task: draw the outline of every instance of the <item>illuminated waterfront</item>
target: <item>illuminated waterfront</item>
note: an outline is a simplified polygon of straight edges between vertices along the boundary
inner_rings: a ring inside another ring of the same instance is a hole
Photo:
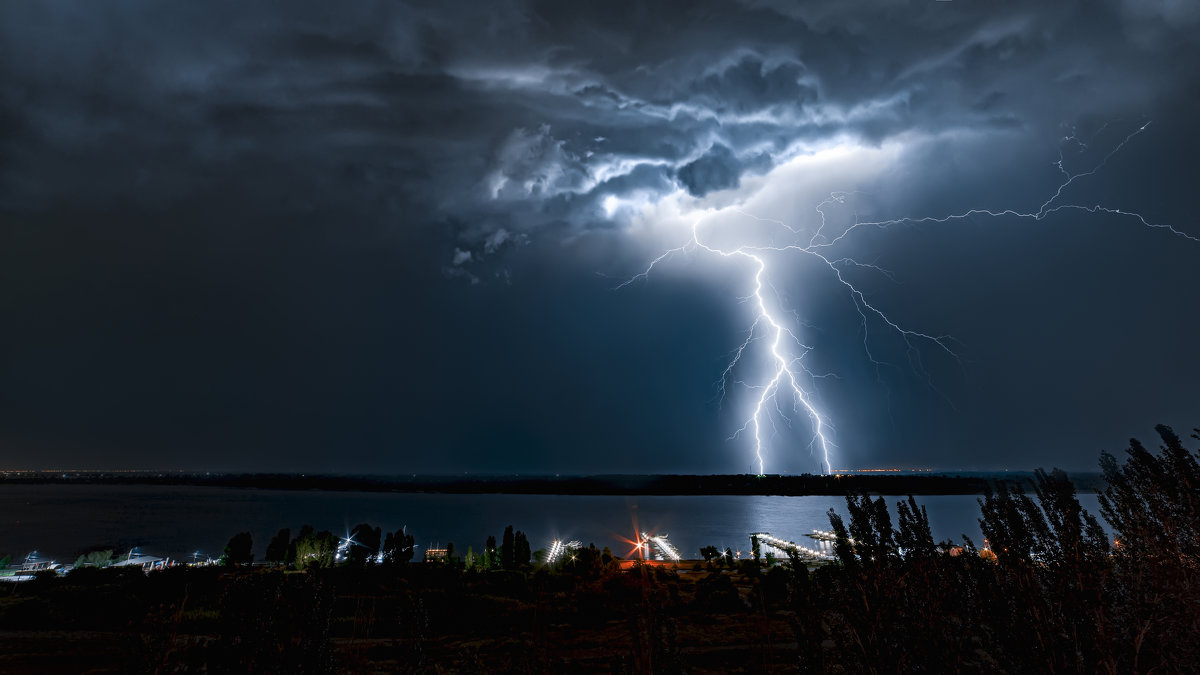
[[[305,524],[340,533],[364,521],[391,531],[406,526],[420,548],[453,542],[460,552],[473,545],[479,551],[487,537],[512,524],[527,532],[536,549],[556,540],[576,540],[618,552],[637,527],[649,534],[665,534],[684,557],[695,557],[701,545],[748,551],[750,532],[762,531],[789,541],[806,541],[816,549],[829,544],[806,538],[809,532],[829,529],[827,510],[832,507],[846,517],[844,498],[829,496],[780,497],[750,496],[611,497],[605,496],[412,494],[265,490],[183,487],[71,485],[48,487],[32,485],[0,488],[0,553],[19,557],[35,549],[62,560],[94,548],[128,549],[138,545],[148,552],[183,559],[198,551],[218,554],[232,533],[250,531],[256,555],[260,560],[269,539],[281,527],[296,529]],[[963,533],[983,544],[977,521],[980,512],[974,495],[931,495],[917,498],[928,509],[934,537],[958,541]],[[1085,509],[1098,514],[1096,495],[1084,493],[1078,496]]]

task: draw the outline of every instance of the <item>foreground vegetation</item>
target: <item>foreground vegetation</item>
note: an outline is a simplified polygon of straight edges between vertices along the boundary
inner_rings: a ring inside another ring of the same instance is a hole
[[[1194,672],[1200,665],[1200,460],[1168,427],[1158,428],[1164,444],[1156,454],[1133,442],[1122,462],[1105,453],[1100,461],[1108,485],[1100,499],[1102,515],[1119,537],[1112,546],[1094,515],[1082,510],[1066,474],[1037,472],[1032,495],[1001,483],[980,500],[984,542],[934,542],[924,510],[911,498],[894,506],[862,494],[848,497],[849,523],[830,512],[831,525],[839,535],[836,563],[811,568],[797,560],[769,566],[751,559],[729,567],[699,562],[672,569],[640,564],[625,572],[610,554],[587,546],[554,566],[533,566],[513,531],[476,554],[452,554],[444,564],[409,564],[403,532],[386,535],[361,525],[357,537],[388,553],[380,563],[369,563],[369,548],[334,566],[327,537],[306,564],[304,543],[325,536],[311,532],[278,534],[269,553],[292,565],[262,569],[236,565],[247,543],[235,536],[224,567],[167,570],[156,574],[82,566],[61,578],[48,577],[16,586],[0,599],[0,672],[60,672],[546,672],[567,668],[575,672],[659,673],[686,672]]]

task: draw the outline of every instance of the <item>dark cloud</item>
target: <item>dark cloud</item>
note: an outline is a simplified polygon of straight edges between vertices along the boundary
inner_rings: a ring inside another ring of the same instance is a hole
[[[898,0],[716,3],[394,2],[250,4],[221,0],[191,5],[132,0],[99,3],[53,0],[0,8],[0,304],[11,325],[0,338],[4,447],[46,449],[48,462],[91,461],[97,448],[133,463],[166,463],[276,467],[293,457],[307,467],[338,467],[321,453],[351,446],[345,466],[497,469],[550,467],[637,470],[650,453],[664,470],[742,470],[738,452],[723,440],[738,420],[712,402],[724,355],[740,340],[728,302],[747,291],[734,271],[705,272],[725,285],[668,276],[633,292],[613,293],[614,279],[648,259],[633,206],[686,196],[719,200],[811,149],[830,144],[904,145],[903,164],[844,188],[872,191],[837,213],[842,222],[898,215],[945,214],[978,206],[1036,208],[1061,176],[1053,164],[1062,137],[1074,134],[1089,146],[1068,145],[1064,161],[1087,168],[1146,119],[1154,125],[1097,176],[1071,190],[1072,201],[1125,206],[1195,233],[1189,197],[1199,96],[1197,10],[1173,0],[1003,4]],[[1089,465],[1098,443],[1190,412],[1172,402],[1199,367],[1180,345],[1176,375],[1136,378],[1131,370],[1165,370],[1142,326],[1121,337],[1083,312],[1066,325],[1049,299],[1024,314],[1004,312],[1006,339],[967,288],[999,306],[1031,293],[1054,299],[1063,279],[1094,279],[1069,297],[1091,309],[1116,292],[1096,266],[1189,262],[1179,240],[1109,238],[1126,223],[1075,214],[1010,240],[1008,223],[973,220],[967,240],[930,228],[901,228],[851,242],[897,271],[901,284],[880,283],[871,296],[921,326],[942,326],[969,341],[974,366],[930,365],[943,398],[906,368],[879,374],[862,357],[855,310],[833,286],[810,308],[825,327],[824,353],[843,378],[821,383],[847,458],[864,465],[895,457],[945,464],[991,465],[1026,433],[1046,439],[1058,431],[1053,417],[1037,412],[1076,390],[1029,384],[1054,395],[1026,397],[1012,372],[1019,361],[1059,370],[1061,382],[1094,381],[1066,350],[1099,365],[1131,359],[1121,371],[1160,404],[1117,415],[1129,397],[1063,404],[1070,430],[1110,417],[1063,456],[1065,464]],[[1167,315],[1194,300],[1195,280],[1179,270],[1169,286],[1138,276],[1122,302],[1162,304]],[[1098,241],[1092,264],[1025,276],[1027,267],[1058,264],[1037,250],[1071,255],[1070,241]],[[948,240],[977,256],[973,268],[993,275],[936,284],[963,272]],[[984,443],[973,435],[1014,417],[1026,421]],[[813,204],[794,198],[788,217],[810,218]],[[902,344],[881,348],[898,364],[910,360]],[[1194,320],[1173,319],[1172,330],[1194,333]]]
[[[928,3],[880,2],[874,11],[837,6],[752,3],[737,11],[724,5],[560,7],[545,2],[492,7],[371,3],[333,10],[319,3],[296,3],[287,11],[215,2],[200,8],[166,8],[125,1],[97,9],[69,1],[8,8],[4,41],[8,154],[21,169],[0,197],[11,208],[41,208],[68,185],[80,199],[192,191],[197,172],[229,174],[258,156],[302,168],[316,180],[349,164],[391,196],[471,220],[486,218],[498,227],[530,229],[562,218],[586,228],[592,217],[543,206],[561,195],[591,197],[612,179],[647,166],[696,171],[709,147],[726,147],[736,156],[778,160],[795,144],[845,133],[874,142],[912,130],[1028,126],[1046,129],[1098,107],[1124,114],[1129,100],[1145,101],[1177,89],[1179,64],[1145,77],[1169,48],[1188,48],[1190,13],[1171,5],[1014,5],[988,10]],[[69,151],[79,176],[63,175],[56,162]],[[1129,35],[1155,29],[1164,37],[1152,45]],[[510,201],[517,195],[530,203],[516,214]],[[475,228],[462,236],[487,237]]]
[[[678,179],[692,196],[703,196],[715,190],[735,187],[739,184],[742,167],[738,160],[728,148],[722,145],[716,145],[701,157],[681,167],[678,172]]]

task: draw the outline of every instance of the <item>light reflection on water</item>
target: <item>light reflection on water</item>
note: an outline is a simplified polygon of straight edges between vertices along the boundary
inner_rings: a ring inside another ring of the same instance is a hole
[[[479,552],[490,534],[499,540],[506,524],[526,532],[534,549],[546,547],[552,539],[577,539],[625,556],[630,547],[622,541],[633,537],[635,518],[641,531],[666,534],[685,557],[697,557],[699,547],[710,545],[747,552],[750,531],[764,531],[817,549],[816,542],[804,536],[815,529],[829,529],[829,507],[848,518],[843,497],[645,496],[467,495],[293,491],[184,487],[66,485],[0,487],[0,555],[11,554],[15,559],[36,548],[46,557],[65,560],[98,546],[123,551],[139,545],[145,552],[185,559],[194,550],[217,556],[230,536],[239,531],[250,531],[260,558],[270,537],[281,527],[291,527],[293,535],[304,523],[343,534],[359,522],[368,522],[390,532],[406,526],[420,547],[451,542],[464,554],[468,546]],[[934,537],[959,542],[964,533],[980,545],[979,510],[975,495],[935,495],[916,498],[927,508]],[[1096,494],[1079,494],[1083,507],[1098,515]],[[895,523],[895,503],[902,497],[886,497]]]

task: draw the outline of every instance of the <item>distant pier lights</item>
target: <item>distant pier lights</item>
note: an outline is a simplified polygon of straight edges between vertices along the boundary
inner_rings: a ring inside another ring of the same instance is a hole
[[[544,564],[549,565],[554,564],[566,556],[574,556],[573,551],[580,549],[582,546],[581,542],[575,540],[564,542],[560,540],[553,540],[547,550]]]
[[[757,551],[763,556],[769,554],[779,557],[789,557],[793,554],[802,560],[815,562],[832,560],[833,556],[826,552],[814,549],[777,537],[766,532],[755,532],[750,534],[751,550]]]
[[[646,548],[647,553],[652,553],[657,560],[673,561],[677,561],[681,560],[681,556],[678,551],[671,543],[666,534],[654,535],[653,536],[641,533],[643,544]]]

